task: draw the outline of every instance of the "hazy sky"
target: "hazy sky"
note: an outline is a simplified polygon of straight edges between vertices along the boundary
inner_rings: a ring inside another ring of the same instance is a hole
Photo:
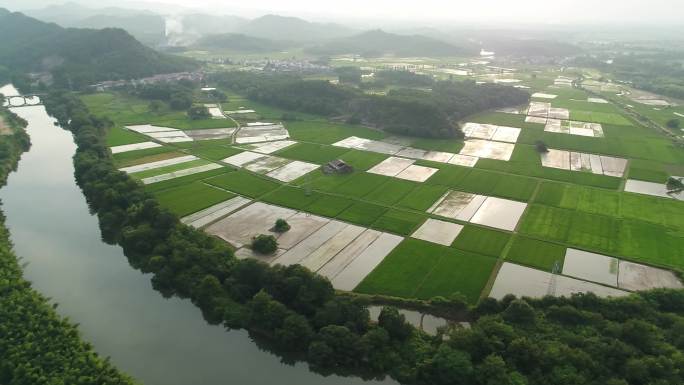
[[[275,0],[195,0],[155,0],[176,5],[190,5],[213,9],[215,13],[237,14],[256,16],[269,12],[287,15],[295,15],[331,19],[337,17],[347,19],[416,20],[494,22],[564,24],[585,23],[595,23],[603,21],[648,24],[660,22],[673,23],[681,23],[684,16],[684,0],[470,0],[466,1],[456,0]]]

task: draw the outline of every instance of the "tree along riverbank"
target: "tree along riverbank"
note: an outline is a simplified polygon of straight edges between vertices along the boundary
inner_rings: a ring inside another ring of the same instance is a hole
[[[0,383],[9,385],[18,384],[38,385],[43,384],[135,384],[132,379],[121,373],[108,362],[97,355],[91,345],[81,339],[77,326],[55,312],[56,306],[32,288],[31,283],[24,279],[18,256],[13,251],[9,232],[5,224],[4,214],[0,211]],[[0,117],[11,130],[11,134],[0,135],[0,187],[5,186],[9,173],[16,169],[21,154],[30,148],[30,139],[24,129],[26,122],[9,111],[0,107]]]
[[[236,260],[229,246],[201,232],[185,226],[147,194],[142,187],[114,166],[104,140],[108,129],[107,118],[92,116],[75,94],[54,92],[45,99],[47,109],[62,125],[73,132],[78,149],[74,159],[76,178],[92,210],[98,215],[104,240],[121,245],[132,266],[153,275],[153,286],[164,295],[188,298],[200,308],[208,321],[229,328],[244,328],[268,342],[269,349],[309,362],[313,370],[325,373],[354,374],[373,379],[388,374],[403,383],[441,384],[677,384],[684,380],[683,368],[684,291],[659,290],[618,299],[602,299],[590,294],[564,298],[484,300],[470,311],[473,321],[471,329],[458,329],[432,337],[414,329],[392,308],[384,308],[377,323],[370,323],[367,300],[337,295],[328,281],[299,266],[269,266],[253,260]],[[463,307],[462,302],[434,301],[444,307]]]

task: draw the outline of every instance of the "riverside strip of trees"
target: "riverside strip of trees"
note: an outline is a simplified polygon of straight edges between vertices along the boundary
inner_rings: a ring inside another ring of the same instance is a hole
[[[30,283],[24,279],[17,257],[13,252],[8,230],[5,226],[5,217],[0,210],[0,384],[11,385],[73,384],[77,385],[110,384],[133,385],[134,381],[116,370],[110,363],[97,355],[91,345],[81,340],[77,327],[57,314],[49,300],[33,290]],[[29,137],[23,129],[24,121],[0,107],[0,118],[4,118],[13,131],[13,135],[0,135],[0,188],[6,184],[8,174],[16,167],[20,155],[30,147]]]
[[[366,302],[351,296],[337,296],[329,282],[300,266],[270,266],[254,260],[237,260],[228,246],[198,230],[182,225],[174,215],[164,209],[136,182],[114,167],[104,140],[108,127],[108,119],[92,116],[77,97],[68,93],[53,93],[44,99],[49,112],[74,134],[78,149],[74,158],[76,178],[94,212],[98,214],[104,239],[122,246],[132,266],[152,275],[153,286],[166,296],[188,298],[201,308],[207,321],[230,328],[245,328],[277,352],[308,360],[313,370],[325,373],[353,374],[376,379],[388,375],[406,384],[521,385],[581,385],[650,385],[681,384],[684,380],[684,290],[658,290],[616,299],[601,299],[591,294],[574,296],[570,298],[518,299],[510,296],[500,301],[485,299],[469,311],[472,319],[471,329],[461,328],[432,337],[412,328],[396,310],[390,307],[384,308],[377,323],[370,322]],[[462,311],[467,306],[456,298],[452,301],[437,297],[430,302],[434,306]]]
[[[393,133],[414,136],[437,138],[462,137],[457,122],[469,115],[489,109],[526,104],[529,100],[529,93],[512,87],[492,84],[477,85],[474,81],[454,82],[446,81],[438,82],[422,79],[423,85],[432,86],[430,91],[407,88],[392,90],[387,96],[367,95],[356,88],[332,85],[327,81],[304,80],[295,76],[273,74],[269,75],[240,72],[214,74],[212,80],[223,86],[244,94],[256,101],[286,109],[332,117],[347,116],[349,120],[363,122]],[[393,80],[406,82],[408,77],[388,76],[384,74],[379,81]]]

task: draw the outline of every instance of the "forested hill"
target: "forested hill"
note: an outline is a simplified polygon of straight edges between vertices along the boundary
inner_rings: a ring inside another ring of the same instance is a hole
[[[438,138],[447,138],[461,135],[457,123],[466,116],[490,109],[526,104],[529,100],[529,93],[516,88],[493,84],[478,85],[474,82],[433,82],[431,91],[406,88],[393,90],[387,96],[367,95],[357,88],[332,84],[327,81],[305,80],[294,76],[282,75],[263,75],[240,72],[227,72],[213,75],[213,80],[223,86],[245,95],[254,100],[286,109],[332,117],[345,117],[350,121],[357,121],[394,133],[414,136]]]
[[[4,9],[0,9],[0,35],[4,41],[0,45],[0,65],[16,71],[29,72],[51,72],[57,85],[67,85],[70,81],[72,86],[77,88],[103,80],[128,79],[148,76],[159,73],[167,73],[185,71],[195,68],[196,64],[190,60],[157,52],[143,45],[122,29],[65,29],[55,24],[42,22],[19,13],[11,13]]]
[[[462,47],[458,47],[443,41],[420,35],[403,35],[388,33],[381,30],[373,30],[349,37],[338,39],[310,48],[309,52],[316,54],[334,55],[339,54],[357,54],[365,56],[381,56],[386,55],[405,56],[435,56],[440,57],[460,55],[474,53]]]

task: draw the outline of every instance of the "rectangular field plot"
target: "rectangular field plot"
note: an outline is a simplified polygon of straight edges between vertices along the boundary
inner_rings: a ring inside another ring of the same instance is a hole
[[[210,164],[189,168],[176,171],[168,173],[145,178],[141,180],[143,184],[151,184],[169,180],[177,178],[191,175],[222,168],[223,166],[214,163],[210,163]]]
[[[510,239],[511,234],[500,231],[468,225],[461,231],[452,246],[461,250],[497,258],[501,255]]]
[[[371,273],[356,287],[355,291],[368,294],[379,294],[412,298],[428,299],[437,296],[449,296],[457,292],[466,296],[471,303],[475,303],[486,283],[496,261],[495,259],[467,253],[462,251],[415,239],[406,239],[390,253],[375,270]]]
[[[411,159],[401,158],[391,156],[367,171],[369,173],[397,178],[417,182],[424,182],[439,170],[437,169],[428,167],[413,165],[415,161]]]
[[[491,140],[503,142],[516,143],[521,130],[520,128],[504,126],[500,126],[489,124],[485,124],[468,122],[461,128],[466,137],[480,139]]]
[[[533,117],[544,119],[562,119],[566,120],[570,119],[570,110],[563,108],[555,108],[551,106],[551,103],[539,102],[531,102],[528,109],[527,115]],[[542,120],[537,120],[533,121],[528,121],[534,123],[540,123]],[[581,118],[576,120],[582,120]]]
[[[463,228],[463,225],[438,220],[429,218],[410,236],[413,238],[419,239],[430,242],[446,246],[450,246]]]
[[[235,142],[239,144],[246,144],[281,140],[289,138],[289,133],[285,127],[281,124],[271,123],[261,123],[257,122],[255,123],[248,123],[246,127],[240,128],[236,135]]]
[[[390,143],[392,138],[385,139],[385,141],[373,140],[352,136],[334,143],[333,146],[382,154],[389,155],[417,160],[424,160],[441,163],[449,163],[469,167],[473,167],[477,161],[477,157],[456,154],[449,152],[420,149],[405,146],[401,144],[402,140],[396,140],[395,143]],[[513,134],[517,138],[515,132],[511,133],[509,130],[502,130],[501,138],[510,139]]]
[[[602,125],[598,123],[588,123],[575,121],[554,119],[548,119],[546,123],[544,131],[548,132],[559,133],[589,137],[604,137]]]
[[[586,171],[595,174],[617,177],[622,177],[628,164],[626,159],[600,155],[580,153],[561,150],[550,149],[545,153],[540,154],[542,167],[546,167],[574,171]]]
[[[329,278],[337,290],[351,290],[391,252],[403,239],[402,237],[306,213],[257,202],[213,223],[206,228],[207,232],[223,239],[241,249],[235,254],[242,258],[251,257],[273,264],[289,265],[300,264]],[[279,251],[269,256],[258,255],[246,247],[255,235],[270,234],[276,236],[279,246]],[[278,234],[271,232],[276,219],[285,219],[291,227],[288,231]],[[230,210],[242,201],[234,204],[226,203],[226,207],[219,207],[219,210]],[[214,215],[215,210],[207,215]]]
[[[271,234],[270,229],[274,226],[276,219],[283,219],[287,220],[298,212],[293,210],[266,204],[260,202],[256,202],[207,227],[206,231],[211,234],[221,238],[238,248],[251,243],[252,237],[262,234]]]
[[[307,143],[298,143],[279,151],[277,155],[285,158],[309,162],[319,164],[324,164],[335,159],[339,158],[348,151],[347,149],[330,146]]]
[[[579,121],[599,123],[612,125],[629,126],[633,124],[626,118],[616,113],[599,112],[591,111],[581,111],[573,110],[569,117],[564,119],[570,119]]]
[[[602,255],[575,249],[567,248],[565,256],[565,260],[562,271],[564,275],[571,276],[585,280],[604,284],[616,287],[618,280],[618,259]]]
[[[168,166],[176,165],[193,161],[199,159],[196,157],[191,155],[187,155],[153,162],[141,164],[138,165],[120,168],[119,170],[128,173],[133,173],[156,169],[161,168]]]
[[[554,99],[558,96],[557,95],[551,94],[549,94],[538,92],[531,95],[532,98],[550,99]]]
[[[466,221],[513,232],[528,204],[510,200],[473,194],[451,190],[445,194],[427,210],[429,213],[463,221]]]
[[[154,142],[142,142],[138,143],[109,147],[112,154],[116,154],[133,151],[149,149],[159,147],[163,147],[159,144]]]
[[[241,153],[237,154],[223,160],[223,162],[246,169],[259,174],[264,174],[269,177],[287,183],[293,181],[319,168],[319,165],[300,161],[296,161],[274,156],[261,154],[249,151],[246,151]]]
[[[281,186],[278,183],[268,179],[254,175],[242,170],[230,172],[206,180],[206,182],[217,187],[242,195],[255,198],[270,192]]]
[[[200,129],[188,130],[182,131],[194,141],[214,140],[225,139],[231,138],[236,129],[234,126],[230,128],[220,128]]]
[[[506,161],[510,160],[512,154],[515,147],[515,145],[511,143],[498,142],[478,139],[469,139],[465,141],[464,145],[459,154],[472,157],[481,158],[486,158]]]
[[[165,143],[175,143],[192,141],[193,139],[187,135],[184,131],[173,128],[156,126],[147,124],[147,125],[126,126],[126,129],[146,135],[152,138]]]
[[[487,226],[510,231],[514,230],[527,206],[526,203],[519,202],[493,197],[488,197],[480,207],[473,217],[471,218],[471,222]]]
[[[552,274],[547,272],[506,262],[504,262],[498,273],[489,296],[496,299],[501,299],[508,294],[512,294],[518,297],[525,297],[540,298],[554,293],[548,289],[552,286]],[[575,293],[582,293],[591,292],[601,297],[616,297],[628,295],[629,292],[564,276],[555,276],[555,296],[569,296]]]
[[[236,196],[232,198],[209,207],[205,209],[186,216],[181,219],[181,222],[188,225],[196,228],[200,228],[233,212],[251,202],[250,200],[239,196]]]
[[[367,172],[375,174],[393,177],[396,176],[416,161],[410,159],[395,157],[389,157],[367,171]]]
[[[648,290],[658,288],[665,288],[680,289],[684,287],[681,282],[673,272],[644,265],[621,260],[619,264],[618,286],[623,289],[630,290]]]
[[[632,179],[627,179],[625,186],[625,191],[634,193],[647,195],[667,198],[671,198],[680,200],[684,200],[684,192],[674,193],[668,193],[668,191],[665,183],[659,183],[649,182]]]
[[[240,147],[250,151],[259,153],[264,154],[271,154],[277,151],[285,149],[298,143],[290,140],[281,140],[278,141],[259,143],[245,145]]]
[[[516,236],[506,257],[507,260],[523,265],[551,272],[557,261],[562,269],[565,256],[565,247],[557,244],[533,239],[522,236]]]

